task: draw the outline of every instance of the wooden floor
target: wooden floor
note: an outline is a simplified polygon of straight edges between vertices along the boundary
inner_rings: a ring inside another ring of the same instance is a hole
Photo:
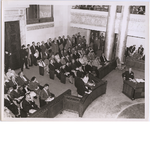
[[[123,71],[117,70],[113,70],[112,72],[107,75],[104,79],[106,79],[108,82],[106,94],[98,98],[88,107],[83,116],[83,118],[91,118],[108,119],[112,119],[116,118],[121,111],[127,107],[135,103],[141,102],[145,102],[145,99],[143,98],[132,101],[126,96],[122,93],[123,84],[122,75]],[[24,69],[24,73],[30,80],[32,76],[36,76],[39,82],[43,85],[47,82],[50,86],[50,91],[56,95],[57,96],[59,95],[68,89],[71,89],[72,91],[72,95],[77,95],[76,89],[74,85],[69,83],[68,81],[68,79],[66,84],[61,83],[57,78],[57,76],[54,80],[50,79],[48,74],[43,75],[45,76],[40,76],[39,74],[39,70],[37,66],[34,66],[28,70],[26,69]],[[58,118],[79,118],[78,114],[75,112],[62,111],[64,112],[55,117]],[[144,78],[144,72],[133,70],[135,75],[135,78]]]

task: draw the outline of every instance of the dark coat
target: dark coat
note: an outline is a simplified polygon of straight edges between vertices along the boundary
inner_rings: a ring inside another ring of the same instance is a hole
[[[86,88],[84,83],[82,79],[78,77],[76,77],[75,80],[75,85],[77,89],[77,93],[82,96],[86,93],[84,92],[87,91],[88,93],[88,89]]]
[[[134,79],[134,73],[133,72],[129,73],[129,71],[125,71],[122,75],[122,77],[125,77],[125,80],[129,80],[129,78]]]

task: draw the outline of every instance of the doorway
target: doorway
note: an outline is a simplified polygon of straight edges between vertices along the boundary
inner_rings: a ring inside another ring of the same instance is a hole
[[[20,51],[21,47],[20,34],[20,30],[19,21],[11,21],[9,22],[5,22],[5,45],[4,49],[5,47],[5,52],[7,51],[9,55],[9,56],[6,61],[6,56],[5,59],[5,64],[6,62],[7,64],[7,68],[9,67],[14,70],[19,69],[20,67]],[[6,64],[5,65],[6,68]]]

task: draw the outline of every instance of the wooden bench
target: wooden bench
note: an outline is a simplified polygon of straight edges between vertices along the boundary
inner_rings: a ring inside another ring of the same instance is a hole
[[[64,110],[63,106],[63,102],[65,97],[65,95],[71,95],[71,90],[68,90],[66,91],[57,97],[52,101],[50,102],[46,105],[42,107],[34,113],[33,114],[28,117],[30,118],[53,118],[63,111]]]
[[[98,78],[101,79],[104,77],[117,67],[117,63],[116,60],[117,59],[113,60],[106,65],[105,65],[98,69],[98,76],[99,74]]]

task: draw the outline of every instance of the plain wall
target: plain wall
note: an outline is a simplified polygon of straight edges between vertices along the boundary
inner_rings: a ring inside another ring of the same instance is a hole
[[[140,45],[143,45],[144,49],[145,49],[146,42],[145,44],[146,40],[144,38],[140,38],[136,37],[127,36],[127,41],[126,46],[128,47],[134,45],[136,45],[136,48],[137,50]]]

